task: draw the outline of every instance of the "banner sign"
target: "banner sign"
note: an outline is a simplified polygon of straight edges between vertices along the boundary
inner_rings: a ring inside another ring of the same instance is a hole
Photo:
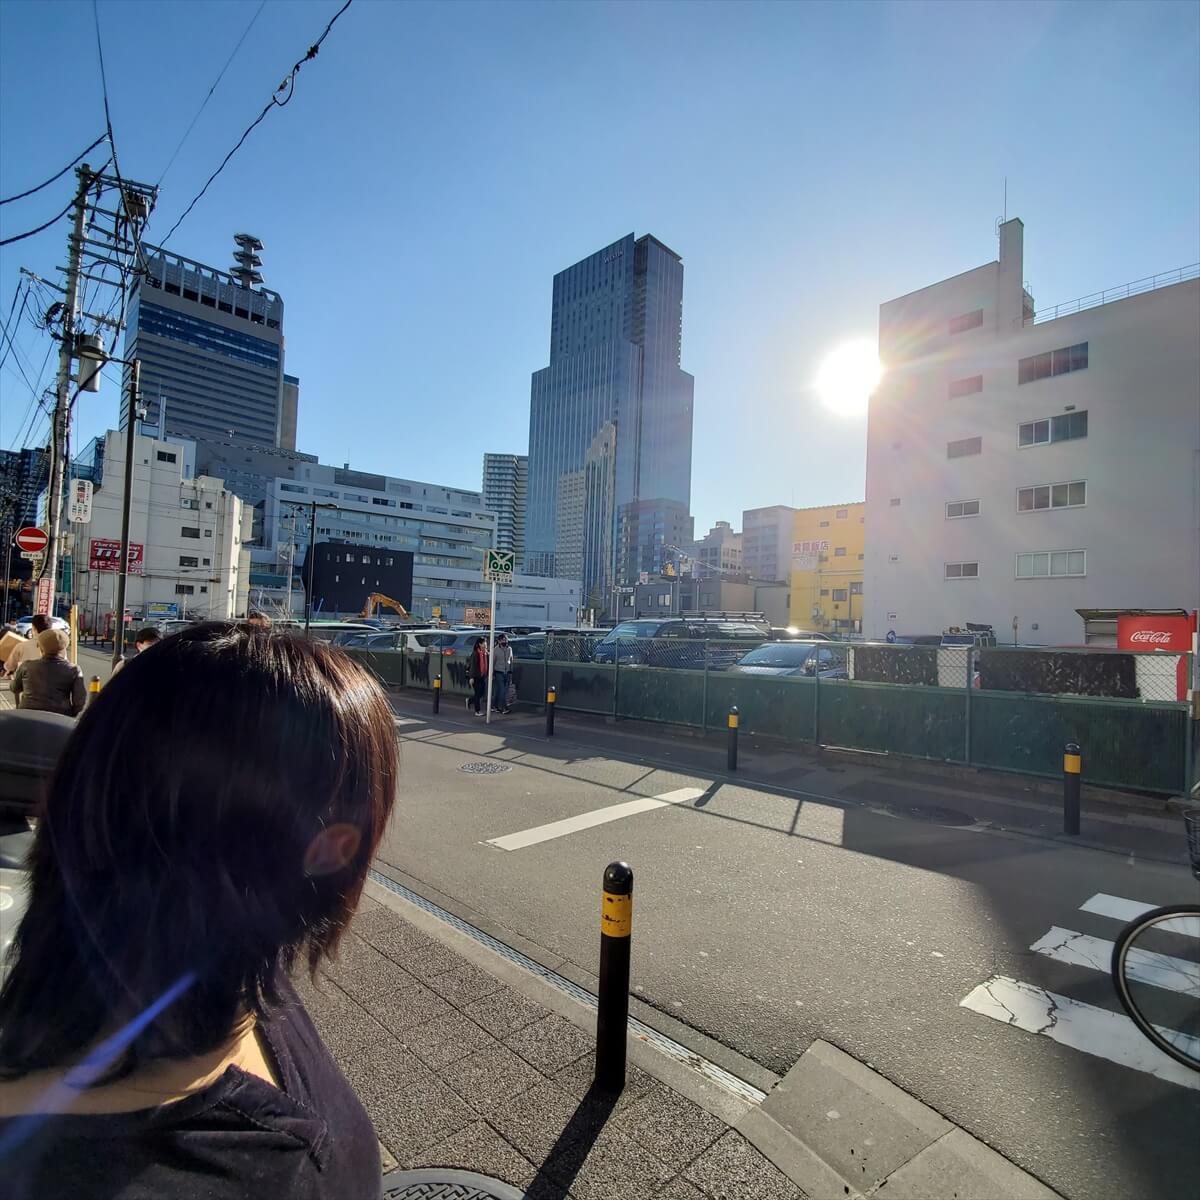
[[[115,539],[100,539],[92,538],[90,544],[90,570],[102,572],[119,572],[120,541]],[[129,543],[128,574],[139,576],[143,574],[143,544]]]

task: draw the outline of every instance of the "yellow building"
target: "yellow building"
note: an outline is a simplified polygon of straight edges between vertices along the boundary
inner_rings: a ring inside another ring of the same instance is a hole
[[[863,602],[865,501],[846,504],[798,509],[794,516],[789,619],[792,626],[814,631],[830,632],[835,631],[849,632],[861,629]]]

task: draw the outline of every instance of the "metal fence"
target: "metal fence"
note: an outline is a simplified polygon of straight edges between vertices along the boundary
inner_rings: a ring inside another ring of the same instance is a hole
[[[541,659],[518,657],[513,665],[518,704],[542,705],[549,685],[556,688],[558,709],[701,728],[724,729],[729,707],[738,706],[741,730],[795,743],[880,752],[1057,778],[1061,775],[1063,745],[1073,740],[1083,747],[1083,780],[1098,785],[1173,794],[1189,792],[1200,770],[1200,722],[1193,720],[1186,698],[1193,667],[1191,654],[988,647],[891,645],[882,643],[798,643],[788,654],[799,661],[785,667],[755,666],[754,658],[775,659],[767,647],[749,662],[740,661],[754,645],[680,639],[607,639],[584,633],[547,635]],[[440,673],[444,698],[468,694],[467,660],[432,653],[352,651],[388,686],[429,689]]]

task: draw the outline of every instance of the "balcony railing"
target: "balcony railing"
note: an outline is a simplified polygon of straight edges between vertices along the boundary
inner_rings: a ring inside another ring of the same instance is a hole
[[[1075,300],[1037,311],[1035,316],[1025,318],[1025,324],[1039,324],[1101,305],[1200,277],[1200,263],[1194,263],[1171,271],[1154,275],[1123,285],[1081,297]]]

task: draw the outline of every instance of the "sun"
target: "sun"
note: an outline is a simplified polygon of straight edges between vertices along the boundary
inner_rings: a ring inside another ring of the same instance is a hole
[[[875,344],[869,339],[864,338],[846,342],[828,355],[817,372],[815,386],[825,407],[839,415],[850,417],[866,414],[870,396],[880,382],[883,372]]]

